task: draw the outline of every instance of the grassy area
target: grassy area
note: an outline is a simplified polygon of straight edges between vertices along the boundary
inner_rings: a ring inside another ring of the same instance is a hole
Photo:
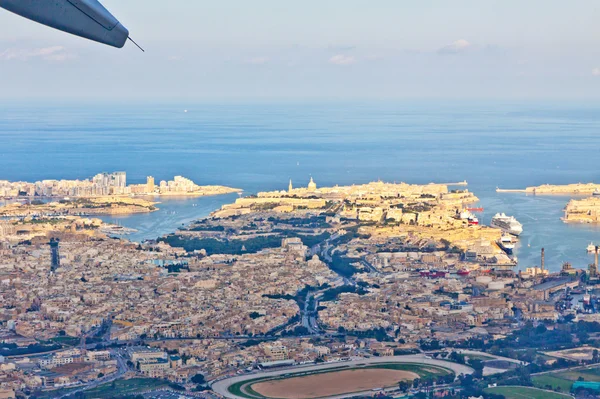
[[[503,395],[507,399],[567,399],[571,398],[571,396],[564,394],[546,391],[535,388],[523,387],[495,387],[493,388],[486,388],[485,392],[493,394]]]
[[[63,389],[42,391],[34,393],[31,398],[34,399],[49,399],[59,397],[67,394],[78,389],[79,388],[61,388]]]
[[[466,354],[465,356],[469,358],[471,360],[480,360],[482,361],[495,360],[495,357],[491,356],[482,355],[478,354]]]
[[[566,371],[561,373],[553,374],[557,377],[567,379],[573,381],[577,381],[581,376],[585,381],[600,382],[600,369],[597,368],[593,369],[586,369],[571,371]]]
[[[564,392],[569,392],[574,382],[581,378],[585,381],[596,382],[600,382],[600,368],[595,368],[591,369],[584,369],[559,372],[531,377],[535,387],[546,389],[549,387],[553,389],[561,388],[559,389]]]
[[[236,396],[253,399],[257,397],[262,399],[262,396],[257,394],[255,397],[253,389],[251,394],[246,393],[249,386],[254,384],[260,381],[265,381],[269,378],[255,378],[257,379],[248,380],[235,383],[228,387],[228,391]],[[249,385],[246,387],[244,386]]]
[[[566,392],[570,391],[574,380],[572,380],[561,378],[555,375],[548,374],[544,375],[536,376],[532,377],[532,381],[535,387],[544,389],[548,389],[549,386],[553,390],[560,388],[561,391]]]
[[[73,346],[77,346],[81,341],[81,339],[76,337],[64,336],[59,336],[52,338],[51,341],[56,343]]]
[[[103,384],[91,390],[85,391],[86,398],[110,398],[119,395],[136,394],[145,391],[168,386],[167,382],[161,380],[146,378],[132,378],[134,379],[121,380],[117,380],[112,383]]]

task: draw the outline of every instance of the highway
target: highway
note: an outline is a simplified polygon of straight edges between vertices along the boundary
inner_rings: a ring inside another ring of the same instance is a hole
[[[229,399],[247,399],[233,394],[227,390],[230,386],[236,383],[258,378],[280,376],[290,373],[294,373],[324,370],[337,367],[351,367],[387,363],[417,363],[427,365],[427,364],[451,369],[456,375],[473,373],[473,369],[467,366],[440,360],[430,359],[422,355],[409,355],[405,356],[376,357],[364,359],[305,366],[298,366],[270,371],[265,371],[235,376],[228,378],[211,382],[213,391]],[[355,396],[359,393],[352,393],[350,394],[335,397],[339,399]]]

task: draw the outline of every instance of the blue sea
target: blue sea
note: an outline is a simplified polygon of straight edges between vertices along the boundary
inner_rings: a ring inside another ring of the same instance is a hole
[[[569,197],[528,196],[521,194],[496,194],[496,187],[517,188],[548,183],[600,182],[600,104],[544,102],[452,102],[421,100],[417,101],[327,102],[184,103],[157,104],[7,103],[0,104],[0,179],[33,181],[43,179],[86,178],[103,171],[127,171],[129,183],[142,183],[149,174],[160,180],[183,174],[200,184],[219,184],[243,188],[246,193],[287,188],[290,177],[296,186],[306,185],[312,175],[319,185],[364,183],[375,180],[415,183],[467,181],[485,209],[480,221],[487,223],[497,211],[517,216],[525,227],[517,254],[521,268],[539,263],[540,248],[546,247],[548,267],[557,271],[564,260],[584,268],[593,258],[585,253],[589,242],[600,243],[600,227],[563,224],[560,217]],[[139,230],[131,239],[154,238],[172,231],[235,199],[236,195],[164,200],[157,213],[108,219]]]

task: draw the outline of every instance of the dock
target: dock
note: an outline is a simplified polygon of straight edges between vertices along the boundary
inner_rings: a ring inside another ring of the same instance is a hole
[[[525,193],[528,191],[525,189],[502,189],[497,187],[496,190],[497,193]]]
[[[447,183],[441,183],[441,185],[452,186],[468,186],[468,182],[465,180],[461,182]]]

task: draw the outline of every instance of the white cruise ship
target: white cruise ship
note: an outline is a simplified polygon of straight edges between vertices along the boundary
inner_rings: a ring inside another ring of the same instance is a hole
[[[503,213],[499,213],[494,216],[491,221],[491,226],[500,229],[505,232],[513,235],[518,237],[522,233],[523,229],[522,224],[516,220],[513,216],[508,216]]]

